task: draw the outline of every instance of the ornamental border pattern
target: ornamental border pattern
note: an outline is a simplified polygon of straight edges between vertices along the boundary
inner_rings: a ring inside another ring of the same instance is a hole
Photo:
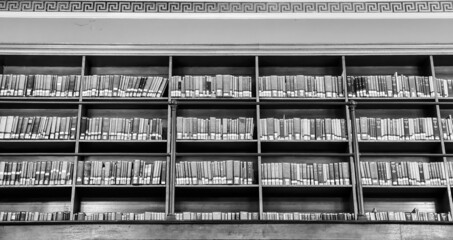
[[[119,1],[99,0],[91,1],[81,0],[77,1],[41,0],[0,0],[0,12],[57,12],[120,13],[449,13],[453,12],[453,1],[389,1],[383,2],[379,1],[371,2],[280,2],[219,2],[215,1],[197,2],[185,2],[171,1],[167,2],[153,1]]]

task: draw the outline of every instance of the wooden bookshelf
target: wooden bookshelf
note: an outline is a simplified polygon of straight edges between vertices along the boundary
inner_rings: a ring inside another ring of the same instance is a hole
[[[74,97],[0,97],[0,115],[31,116],[35,115],[78,116],[76,140],[0,140],[0,161],[33,161],[56,160],[72,161],[77,169],[77,162],[94,160],[107,161],[126,160],[167,161],[166,185],[82,185],[54,186],[0,186],[0,211],[35,211],[140,212],[148,211],[165,212],[168,219],[162,222],[150,221],[114,221],[119,224],[154,224],[150,229],[155,229],[164,224],[169,228],[184,227],[183,233],[194,223],[207,230],[210,224],[219,224],[220,233],[225,233],[225,228],[261,229],[260,224],[315,224],[336,231],[345,223],[369,232],[371,223],[382,229],[395,229],[397,224],[413,230],[419,224],[433,225],[432,229],[441,228],[435,225],[450,225],[452,222],[406,222],[364,221],[364,213],[376,208],[382,211],[410,211],[415,208],[425,211],[453,212],[451,186],[449,182],[443,186],[369,186],[361,184],[358,164],[365,161],[393,161],[446,162],[453,161],[453,140],[431,140],[397,141],[360,141],[356,135],[354,118],[365,117],[399,118],[404,117],[433,117],[439,120],[453,113],[453,98],[372,98],[348,98],[345,77],[350,76],[402,73],[401,74],[453,78],[453,56],[408,55],[316,56],[79,56],[8,55],[0,57],[2,74],[52,74],[103,75],[114,74],[169,77],[173,76],[230,74],[252,77],[252,98],[236,99],[231,98],[203,99],[170,97],[167,86],[162,98],[142,98]],[[271,162],[310,163],[325,163],[348,162],[350,167],[350,185],[318,185],[268,186],[261,183],[261,164]],[[259,134],[262,128],[259,119],[268,117],[341,118],[346,120],[347,140],[273,141],[260,139]],[[294,75],[298,74],[343,76],[344,98],[265,98],[258,95],[257,78],[270,75]],[[138,117],[163,119],[163,140],[136,141],[114,140],[80,140],[80,121],[81,117]],[[255,177],[252,185],[175,185],[175,164],[181,161],[222,161],[234,159],[253,162]],[[176,117],[212,117],[250,117],[254,119],[254,140],[176,140]],[[201,221],[179,222],[174,220],[174,214],[185,211],[205,212],[216,211],[256,211],[261,219],[264,212],[296,212],[353,213],[357,220],[316,222],[304,221]],[[93,228],[90,224],[112,224],[108,221],[70,222],[0,222],[3,226],[24,225],[31,229],[37,226],[79,224]]]

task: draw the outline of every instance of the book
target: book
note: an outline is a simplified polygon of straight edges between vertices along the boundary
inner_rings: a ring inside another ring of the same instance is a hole
[[[421,118],[397,118],[393,119],[389,118],[379,118],[361,117],[356,119],[357,133],[357,138],[361,141],[373,140],[384,141],[400,141],[423,140],[440,140],[440,135],[438,123],[436,118],[427,117]]]
[[[396,73],[393,75],[383,75],[361,76],[348,76],[346,80],[348,88],[348,96],[353,97],[366,98],[370,97],[375,98],[434,98],[436,94],[434,90],[433,78],[430,76],[407,76]]]
[[[181,161],[176,163],[176,185],[211,185],[215,184],[236,185],[247,185],[254,184],[255,179],[253,163],[239,160],[228,160],[224,161]]]
[[[332,118],[320,119],[292,118],[288,119],[268,118],[259,119],[261,124],[260,139],[263,140],[280,140],[303,141],[325,140],[336,141],[347,140],[346,132],[346,128],[344,119],[330,119]]]
[[[82,97],[125,97],[138,98],[142,97],[151,98],[159,98],[163,97],[166,88],[168,84],[168,79],[160,76],[137,76],[115,75],[93,75],[89,76],[84,76],[82,83]]]
[[[303,75],[285,76],[270,75],[272,76],[264,76],[258,78],[259,97],[264,98],[340,98],[344,97],[344,91],[342,76],[332,76],[328,75],[324,76],[309,76]]]
[[[254,123],[253,118],[248,118],[242,117],[234,119],[226,118],[217,118],[213,117],[209,118],[183,117],[177,117],[177,139],[186,140],[186,139],[195,140],[252,140],[254,137]]]
[[[75,131],[77,123],[77,117],[68,117],[46,116],[34,116],[30,117],[16,116],[2,116],[0,119],[0,139],[22,139],[45,140],[52,140],[56,139],[61,140],[75,140]]]
[[[92,118],[82,117],[81,122],[80,140],[132,140],[130,141],[138,140],[163,140],[163,133],[164,127],[161,119],[157,118],[148,119],[144,118],[118,118],[98,117]]]
[[[77,184],[90,185],[161,185],[165,184],[166,168],[166,161],[146,161],[137,159],[132,161],[78,161],[77,175]]]
[[[214,76],[193,76],[189,75],[183,76],[173,76],[170,80],[170,96],[174,98],[252,98],[252,78],[248,76],[243,76],[221,75],[219,74]]]
[[[79,87],[81,79],[81,75],[43,75],[39,74],[35,75],[13,74],[0,74],[0,96],[17,97],[79,97]]]
[[[261,180],[263,185],[350,185],[349,163],[345,162],[333,163],[328,164],[318,163],[283,163],[280,162],[276,163],[261,163]]]
[[[66,161],[26,161],[16,162],[0,161],[0,185],[5,186],[20,186],[43,185],[72,185],[73,179],[74,163]]]
[[[326,221],[347,220],[354,220],[355,218],[353,213],[328,213],[310,212],[306,213],[302,212],[263,212],[263,216],[262,220],[270,220],[277,221],[281,220],[290,221]]]
[[[175,213],[176,220],[181,221],[189,221],[210,220],[226,220],[224,221],[233,220],[258,220],[258,213],[256,212],[251,212],[242,211],[238,212],[187,212]]]

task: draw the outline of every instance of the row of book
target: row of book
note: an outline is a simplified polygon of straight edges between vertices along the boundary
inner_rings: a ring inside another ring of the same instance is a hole
[[[13,212],[8,212],[0,211],[0,222],[11,221],[61,221],[70,220],[70,211],[49,212],[45,213],[46,212],[29,212],[25,211]]]
[[[450,185],[451,184],[453,184],[453,162],[450,162],[450,161],[446,163],[447,170],[449,178]]]
[[[263,185],[350,185],[349,163],[345,162],[338,163],[266,163],[262,163],[261,174]]]
[[[453,95],[453,79],[442,79],[436,78],[437,90],[437,92],[440,94],[437,96],[442,97],[452,97]]]
[[[399,75],[396,73],[393,75],[355,76],[347,76],[348,97],[383,97],[387,98],[391,97],[400,98],[418,98],[435,97],[434,81],[432,77]]]
[[[231,118],[221,118],[211,117],[206,119],[193,117],[177,117],[177,139],[187,140],[185,139],[200,140],[249,140],[253,139],[254,133],[254,119],[252,118],[241,117],[233,119]]]
[[[446,118],[441,119],[441,126],[443,135],[443,139],[446,140],[453,140],[453,119],[452,115],[450,115]]]
[[[261,126],[260,137],[261,140],[347,140],[346,123],[346,119],[333,119],[331,118],[319,119],[293,118],[291,119],[265,118],[260,119]]]
[[[91,76],[84,76],[83,82],[82,93],[83,97],[148,97],[157,98],[162,97],[169,79],[158,76],[137,76],[115,75],[93,75]]]
[[[0,96],[29,97],[79,97],[79,89],[81,77],[80,75],[34,75],[12,74],[0,74]]]
[[[76,181],[77,184],[92,185],[154,185],[165,184],[166,180],[166,161],[160,161],[146,162],[142,160],[136,160],[132,161],[78,161]]]
[[[84,76],[81,83],[81,75],[48,75],[0,74],[0,96],[35,97],[78,97],[80,85],[82,86],[83,97],[162,97],[169,79],[158,76],[97,75]],[[395,97],[402,98],[435,97],[434,81],[436,82],[437,90],[439,97],[448,97],[453,95],[453,79],[433,79],[432,77],[395,75],[353,76],[347,76],[348,97]],[[343,81],[341,76],[310,76],[302,75],[282,76],[272,75],[258,78],[259,90],[259,96],[268,98],[331,98],[344,97]],[[176,98],[217,97],[248,98],[252,97],[252,78],[247,76],[218,75],[214,76],[173,76],[170,81],[170,96]]]
[[[424,118],[398,118],[394,119],[386,118],[377,118],[361,117],[356,119],[357,134],[357,138],[361,140],[387,140],[391,141],[414,140],[440,140],[440,133],[437,118],[426,117]]]
[[[435,221],[440,222],[453,221],[450,211],[449,213],[420,212],[416,208],[411,212],[397,212],[393,211],[383,212],[379,212],[375,209],[371,212],[366,212],[365,215],[367,220],[376,221]]]
[[[391,211],[385,212],[380,212],[374,211],[365,213],[366,219],[370,221],[416,221],[439,222],[448,222],[453,221],[451,213],[445,213],[423,212],[416,211],[408,212],[395,212]],[[86,213],[81,212],[74,214],[74,221],[161,221],[166,220],[166,214],[162,212],[128,213],[117,212],[95,213]],[[262,220],[316,221],[355,220],[354,214],[350,213],[312,213],[292,212],[288,213],[276,212],[264,212]],[[258,212],[248,212],[242,211],[240,212],[184,212],[175,214],[176,220],[180,221],[215,220],[259,220]],[[15,212],[8,212],[0,211],[0,222],[23,221],[21,222],[40,221],[70,221],[70,211],[50,212],[46,213],[40,212],[29,212],[25,211]]]
[[[447,179],[444,164],[441,162],[434,162],[430,163],[424,162],[360,162],[360,168],[362,184],[367,185],[386,185],[390,186],[395,185],[405,185],[416,186],[425,185],[430,186],[447,185]]]
[[[166,214],[163,212],[155,212],[133,213],[112,212],[90,213],[80,212],[74,214],[74,220],[77,221],[152,221],[156,220],[157,221],[166,220]]]
[[[244,161],[234,160],[227,160],[225,161],[182,161],[176,164],[176,184],[185,185],[200,185],[223,184],[246,185],[253,184],[255,179],[253,163]]]
[[[263,216],[262,220],[285,220],[292,221],[290,220],[299,221],[326,221],[347,220],[354,220],[355,218],[353,213],[313,213],[291,212],[287,213],[281,212],[263,212]]]
[[[163,128],[164,128],[162,119],[156,118],[149,119],[143,118],[120,118],[98,117],[90,118],[82,117],[80,135],[81,140],[163,140]]]
[[[70,185],[72,184],[74,168],[74,163],[69,161],[33,161],[11,162],[0,161],[0,185]]]
[[[173,76],[170,81],[170,96],[177,98],[252,98],[252,78],[248,76],[243,76],[221,75],[219,74],[215,76]]]
[[[21,116],[0,116],[0,139],[48,139],[71,140],[76,138],[77,117],[68,117],[46,116],[25,117]]]
[[[176,219],[177,220],[212,220],[258,220],[259,216],[258,212],[250,212],[243,211],[239,212],[189,212],[175,213]]]
[[[259,83],[259,97],[272,98],[333,98],[344,97],[343,80],[341,76],[332,76],[328,75],[322,76],[308,76],[304,75],[286,76],[271,75],[269,76],[259,77],[258,81]]]

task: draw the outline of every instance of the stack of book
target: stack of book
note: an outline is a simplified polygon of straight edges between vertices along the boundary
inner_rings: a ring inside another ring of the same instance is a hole
[[[279,76],[273,75],[269,76],[259,77],[258,81],[259,83],[259,97],[268,98],[333,98],[344,97],[343,81],[341,76],[332,76],[328,75],[324,76],[307,76],[303,75],[289,76]]]
[[[342,162],[338,163],[284,163],[262,163],[261,171],[262,181],[262,185],[350,185],[350,181],[349,164],[346,162]]]
[[[450,184],[453,184],[453,162],[450,162],[450,161],[445,164],[447,164],[447,168],[449,179]]]
[[[239,212],[189,212],[175,213],[176,217],[176,220],[258,220],[258,213],[256,212],[251,212],[241,211]]]
[[[453,95],[453,79],[440,79],[438,78],[434,80],[436,80],[438,96],[441,97],[452,97]]]
[[[153,77],[116,75],[93,75],[91,76],[84,76],[83,83],[83,97],[147,97],[158,98],[163,96],[166,87],[169,79],[157,76]]]
[[[321,119],[312,119],[296,118],[288,119],[268,118],[260,119],[261,126],[261,130],[260,134],[261,140],[298,140],[302,141],[317,140],[347,140],[346,123],[345,119],[333,119],[329,118]]]
[[[199,185],[222,184],[249,185],[254,183],[254,170],[252,162],[248,162],[236,160],[228,160],[224,161],[182,161],[176,164],[176,184],[187,185]]]
[[[92,118],[82,117],[81,125],[80,138],[82,140],[161,140],[163,139],[162,135],[163,129],[162,119],[156,118],[149,119],[141,118],[118,118],[98,117]]]
[[[136,160],[132,161],[78,161],[76,184],[95,185],[156,185],[165,184],[166,180],[166,161],[162,161],[146,162],[142,160]]]
[[[185,139],[196,140],[253,140],[254,124],[253,118],[240,117],[235,119],[227,118],[221,118],[211,117],[206,119],[193,117],[177,117],[177,139],[187,140]]]
[[[292,212],[288,213],[276,212],[265,212],[264,211],[262,220],[283,220],[306,221],[322,221],[345,220],[354,220],[354,214],[352,213],[312,213]]]
[[[31,97],[29,96],[38,97],[79,97],[80,82],[81,76],[77,75],[67,75],[63,76],[51,75],[34,75],[0,74],[0,96]]]
[[[395,119],[385,118],[374,118],[362,117],[356,119],[357,134],[358,139],[363,140],[399,141],[408,140],[440,140],[440,133],[437,118],[433,118],[429,117],[425,118],[399,118]]]
[[[388,97],[401,98],[418,98],[435,97],[434,85],[432,77],[399,75],[396,73],[393,75],[363,76],[347,76],[348,96],[351,97],[383,97],[390,98]]]
[[[67,117],[45,116],[26,117],[20,116],[0,116],[0,139],[37,139],[41,140],[46,139],[71,140],[75,139],[77,123],[77,117]]]
[[[74,163],[67,161],[33,161],[11,162],[6,162],[2,161],[0,164],[0,185],[27,185],[25,186],[34,185],[71,185],[72,183],[74,167]]]
[[[166,220],[166,214],[162,212],[156,212],[134,213],[111,212],[95,213],[90,213],[80,212],[74,214],[74,220],[77,221],[139,221],[162,220]]]
[[[65,221],[70,220],[70,211],[52,212],[45,213],[39,212],[33,212],[21,211],[19,212],[0,212],[0,222],[3,221]]]
[[[446,175],[444,165],[442,162],[435,162],[431,163],[423,162],[370,162],[360,162],[360,169],[362,181],[362,184],[367,185],[385,185],[390,186],[402,185],[421,186],[419,185],[431,186],[446,185],[447,183]]]
[[[450,114],[447,118],[442,118],[441,120],[441,124],[443,136],[444,141],[445,140],[453,140],[453,118]]]
[[[205,97],[210,98],[252,98],[252,78],[247,76],[217,75],[215,76],[172,76],[170,83],[170,96],[176,98],[201,98]]]
[[[443,221],[441,222],[449,221],[453,221],[452,218],[451,213],[445,213],[423,212],[419,212],[416,208],[411,212],[396,212],[392,211],[384,212],[379,212],[375,209],[372,210],[374,211],[365,213],[367,220],[376,221]]]

